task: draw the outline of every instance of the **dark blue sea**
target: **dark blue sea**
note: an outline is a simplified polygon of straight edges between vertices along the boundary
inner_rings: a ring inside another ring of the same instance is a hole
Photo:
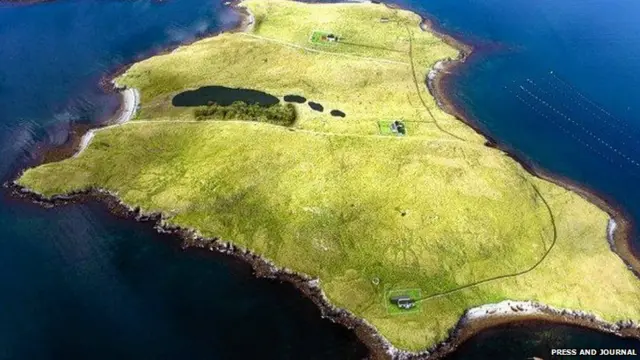
[[[351,332],[320,317],[319,311],[290,285],[253,277],[247,265],[212,253],[180,250],[176,238],[157,234],[150,226],[114,217],[100,204],[78,204],[48,210],[11,197],[4,191],[0,195],[0,359],[251,359],[361,359],[367,352]],[[398,4],[434,18],[442,28],[473,43],[478,50],[447,84],[455,102],[494,139],[537,166],[592,189],[627,211],[635,220],[640,219],[640,193],[635,189],[640,173],[640,49],[640,2],[628,0],[401,0]],[[0,182],[11,180],[26,166],[32,166],[41,147],[65,142],[72,123],[100,123],[117,109],[117,97],[102,90],[98,82],[124,65],[175,45],[234,26],[239,18],[218,0],[60,0],[41,4],[23,5],[0,4]],[[477,335],[451,357],[457,359],[523,359],[535,355],[548,358],[548,348],[596,344],[603,347],[640,347],[640,343],[574,327],[532,323],[498,328]]]
[[[454,102],[485,132],[520,158],[549,172],[566,178],[597,193],[603,198],[627,212],[636,223],[640,218],[640,193],[636,187],[640,178],[640,49],[640,2],[633,0],[455,0],[397,0],[400,5],[431,16],[447,32],[475,46],[476,53],[449,78],[447,88]],[[634,246],[640,249],[636,226]]]

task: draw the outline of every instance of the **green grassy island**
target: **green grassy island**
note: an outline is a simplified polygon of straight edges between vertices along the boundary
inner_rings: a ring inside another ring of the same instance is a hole
[[[458,57],[458,51],[430,32],[421,30],[419,15],[373,3],[306,4],[281,0],[249,0],[241,3],[254,17],[245,31],[221,34],[137,63],[115,80],[119,85],[140,90],[140,108],[134,120],[96,130],[90,145],[77,157],[28,169],[16,183],[46,197],[93,189],[110,190],[129,206],[163,214],[166,223],[196,230],[201,236],[225,240],[260,255],[281,267],[315,277],[331,303],[364,319],[400,350],[421,351],[445,339],[467,309],[508,299],[536,301],[553,307],[586,311],[610,322],[640,319],[640,282],[608,246],[606,235],[608,214],[572,191],[533,176],[503,152],[484,145],[485,139],[459,120],[441,110],[423,84],[428,72],[438,60]],[[188,107],[172,106],[173,97],[182,92],[212,85],[261,91],[281,99],[280,108],[270,110],[239,103],[230,106]],[[296,94],[323,105],[323,112],[312,110],[306,102],[284,106],[283,96]],[[404,312],[389,301],[391,296],[409,295],[416,302]],[[386,129],[398,119],[407,130],[403,136]],[[345,117],[330,116],[332,108],[344,112]],[[250,121],[251,113],[263,120]]]

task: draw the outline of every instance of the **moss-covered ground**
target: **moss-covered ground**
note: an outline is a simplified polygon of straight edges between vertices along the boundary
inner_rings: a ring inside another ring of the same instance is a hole
[[[150,212],[162,212],[170,224],[193,228],[205,237],[218,237],[271,259],[278,265],[316,277],[331,302],[367,320],[398,348],[418,351],[444,339],[466,309],[507,299],[537,301],[557,307],[585,310],[609,320],[640,319],[640,283],[609,248],[605,236],[608,215],[573,192],[534,177],[501,152],[483,145],[484,139],[462,123],[440,110],[420,80],[438,59],[457,56],[457,52],[430,33],[420,31],[418,15],[373,4],[306,4],[277,0],[251,0],[243,3],[256,17],[252,31],[222,34],[136,64],[116,81],[141,90],[141,109],[135,121],[97,131],[91,145],[78,157],[29,169],[17,182],[48,197],[95,187],[114,191],[125,203]],[[344,119],[313,111],[305,104],[295,104],[299,118],[293,128],[246,121],[195,120],[191,109],[171,107],[171,99],[176,93],[208,84],[256,89],[281,97],[293,93],[348,114]],[[422,297],[416,310],[402,315],[388,311],[388,294],[410,288]],[[380,136],[379,122],[401,119],[408,124],[408,136]],[[329,46],[308,41],[315,30],[340,34],[340,42]]]

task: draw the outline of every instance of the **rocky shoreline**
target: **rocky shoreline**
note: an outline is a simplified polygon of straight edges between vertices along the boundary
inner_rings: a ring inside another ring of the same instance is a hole
[[[440,108],[465,123],[486,139],[486,146],[498,149],[517,162],[532,175],[543,179],[576,193],[609,214],[611,218],[606,229],[607,238],[612,251],[618,255],[635,275],[640,279],[640,256],[634,253],[631,242],[633,225],[629,217],[610,199],[570,180],[547,172],[530,164],[516,156],[508,149],[503,147],[494,139],[489,136],[472,121],[469,116],[451,102],[446,95],[446,77],[465,62],[473,52],[473,47],[435,29],[432,21],[424,18],[421,27],[425,31],[430,31],[450,45],[459,50],[459,56],[455,59],[445,59],[437,62],[429,72],[425,81],[426,86]],[[452,351],[446,349],[451,346],[455,347],[480,331],[486,329],[511,322],[527,320],[542,320],[547,322],[574,325],[626,337],[640,338],[640,324],[632,321],[625,321],[614,324],[609,323],[591,314],[585,312],[565,309],[559,309],[533,302],[505,301],[498,304],[486,305],[468,310],[456,326],[448,340],[433,351],[429,358],[438,359]]]
[[[482,330],[514,321],[536,320],[580,326],[622,336],[640,338],[640,325],[629,321],[612,324],[585,312],[554,308],[530,301],[506,301],[496,304],[485,305],[467,310],[450,333],[448,339],[422,352],[416,353],[401,350],[396,348],[376,331],[371,324],[347,311],[333,306],[320,288],[320,279],[314,279],[286,268],[280,268],[270,261],[248,250],[218,239],[203,238],[195,231],[169,225],[161,214],[145,214],[138,208],[132,208],[121,202],[116,193],[98,189],[93,189],[64,196],[56,196],[49,199],[13,183],[4,184],[15,197],[22,198],[47,207],[52,207],[72,203],[98,200],[104,203],[114,214],[144,222],[152,222],[159,232],[174,234],[181,240],[184,248],[201,248],[226,254],[251,264],[256,276],[290,282],[319,307],[323,316],[352,330],[370,350],[372,359],[440,359],[455,350],[457,346]],[[632,271],[639,275],[640,261],[633,253],[630,242],[632,225],[624,214],[608,202],[567,180],[552,176],[511,155],[496,142],[485,134],[448,100],[443,89],[445,75],[464,62],[472,53],[472,48],[448,35],[438,32],[431,21],[424,19],[420,26],[425,31],[431,31],[450,45],[460,50],[460,56],[455,59],[448,59],[438,62],[427,76],[426,85],[441,107],[488,139],[487,146],[498,148],[513,158],[532,174],[576,192],[609,213],[613,219],[607,230],[612,250],[621,257]],[[81,138],[92,131],[88,127],[80,137],[74,136],[70,150],[57,152],[54,162],[72,156],[81,144]],[[251,14],[234,2],[232,6],[241,14],[242,21],[233,31],[243,31],[253,24]],[[120,74],[131,66],[126,64],[113,74]],[[123,105],[116,116],[120,118],[127,107]],[[165,51],[173,51],[177,46]]]
[[[518,301],[506,300],[496,304],[488,304],[467,310],[456,326],[449,339],[431,352],[427,359],[442,359],[459,345],[483,330],[513,322],[540,321],[577,326],[625,337],[640,338],[640,324],[629,321],[623,321],[616,323],[610,323],[592,314],[581,311],[565,309],[560,309],[531,301]]]
[[[77,156],[90,142],[96,131],[102,128],[122,123],[128,121],[135,113],[138,103],[139,96],[136,89],[119,89],[124,90],[118,93],[121,99],[119,107],[111,118],[107,121],[96,124],[77,123],[71,124],[67,139],[64,143],[53,147],[47,147],[43,144],[36,147],[35,154],[35,161],[34,165],[39,164],[39,165],[58,161]],[[116,87],[111,87],[108,92],[118,91]]]
[[[63,160],[72,157],[79,152],[83,145],[83,141],[91,141],[87,137],[93,137],[89,133],[95,130],[118,123],[126,110],[127,102],[121,90],[126,90],[114,80],[126,71],[134,64],[141,59],[164,54],[168,54],[182,46],[187,46],[199,40],[225,32],[240,32],[247,31],[253,23],[252,17],[245,8],[238,6],[242,0],[235,0],[224,4],[234,9],[240,16],[239,21],[226,30],[200,34],[187,42],[176,44],[171,44],[160,49],[155,49],[140,55],[140,59],[121,65],[109,72],[99,80],[99,84],[105,93],[112,93],[117,92],[121,98],[120,105],[114,114],[107,120],[92,124],[72,124],[69,133],[68,139],[62,144],[53,146],[44,144],[40,144],[36,146],[33,165],[39,165]],[[0,3],[13,3],[26,5],[56,1],[54,0],[0,0]],[[154,0],[159,3],[167,0]],[[139,93],[136,98],[139,100]]]
[[[451,46],[459,50],[459,56],[455,59],[446,59],[438,61],[429,72],[425,80],[426,86],[440,108],[466,124],[487,140],[486,146],[498,149],[518,163],[533,176],[546,180],[578,194],[586,200],[594,204],[607,213],[616,224],[616,231],[612,233],[612,238],[610,242],[611,248],[624,262],[633,273],[640,278],[640,254],[635,253],[632,244],[634,224],[629,216],[611,199],[571,180],[548,172],[535,166],[513,154],[511,150],[503,146],[497,141],[487,134],[461,109],[455,106],[446,94],[446,78],[466,61],[473,53],[473,48],[469,45],[440,32],[434,28],[433,24],[429,19],[424,19],[421,28],[425,31],[430,31]]]
[[[116,193],[99,189],[95,189],[49,198],[43,196],[13,182],[4,184],[11,192],[14,197],[23,199],[48,208],[70,204],[97,201],[103,202],[114,215],[142,222],[151,222],[158,232],[175,235],[181,242],[183,249],[192,248],[204,249],[225,254],[248,263],[252,268],[256,277],[273,279],[293,284],[305,296],[312,300],[321,311],[322,316],[353,331],[356,335],[370,350],[370,359],[392,359],[403,360],[426,359],[442,359],[452,352],[462,343],[483,330],[508,323],[534,320],[578,326],[626,337],[640,338],[640,324],[630,321],[610,323],[592,314],[583,311],[555,308],[531,301],[518,301],[506,300],[497,304],[487,304],[467,310],[449,334],[448,339],[421,352],[412,352],[398,349],[378,333],[372,325],[348,311],[332,305],[322,290],[320,280],[288,269],[279,267],[271,261],[246,249],[220,239],[202,237],[194,230],[173,226],[159,213],[144,213],[138,208],[131,207],[123,203]]]
[[[255,277],[273,279],[291,283],[305,296],[312,300],[321,311],[322,316],[353,330],[358,337],[371,351],[370,359],[390,359],[397,351],[388,341],[378,334],[375,328],[371,325],[347,311],[336,307],[331,304],[320,287],[320,279],[314,279],[306,275],[297,273],[289,269],[276,266],[273,262],[258,255],[249,250],[221,240],[216,238],[204,238],[191,229],[185,229],[168,224],[162,214],[156,213],[145,214],[138,207],[134,208],[122,203],[117,194],[112,192],[99,189],[95,189],[49,198],[18,185],[14,182],[3,184],[11,193],[13,197],[25,200],[47,208],[94,201],[102,202],[114,215],[140,222],[151,222],[158,232],[173,235],[180,241],[183,249],[196,248],[219,252],[233,257],[248,263],[253,269]]]

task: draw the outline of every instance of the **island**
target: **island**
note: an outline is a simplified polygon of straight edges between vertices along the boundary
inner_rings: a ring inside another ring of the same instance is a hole
[[[323,308],[324,314],[351,327],[386,356],[432,355],[478,325],[518,316],[536,316],[601,328],[608,331],[640,333],[635,322],[640,319],[640,281],[607,242],[615,224],[608,213],[573,190],[536,176],[464,122],[440,108],[426,85],[438,63],[459,59],[462,51],[428,28],[418,14],[378,3],[309,4],[283,0],[246,0],[235,6],[247,16],[241,28],[213,36],[134,64],[113,81],[126,92],[125,118],[87,134],[76,156],[28,169],[15,182],[15,186],[44,202],[66,201],[82,194],[116,199],[138,216],[156,219],[161,230],[180,232],[186,244],[225,251],[250,260],[261,274],[294,282]]]

